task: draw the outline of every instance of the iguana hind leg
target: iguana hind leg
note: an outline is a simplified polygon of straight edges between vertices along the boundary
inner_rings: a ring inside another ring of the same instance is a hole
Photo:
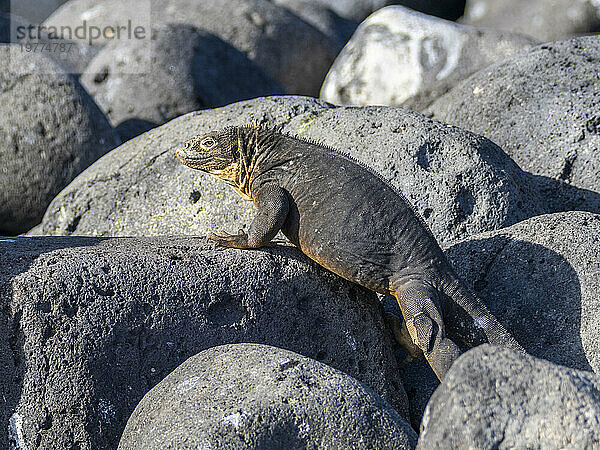
[[[461,354],[459,347],[450,339],[446,335],[436,289],[432,286],[420,280],[411,280],[401,284],[394,289],[394,294],[400,306],[408,330],[414,344],[420,348],[438,378],[442,380],[452,364]]]
[[[401,366],[403,364],[409,363],[414,360],[423,357],[423,353],[419,347],[414,343],[404,320],[393,314],[386,314],[386,321],[393,334],[396,341],[404,350],[406,352],[406,356],[404,360],[400,362]]]

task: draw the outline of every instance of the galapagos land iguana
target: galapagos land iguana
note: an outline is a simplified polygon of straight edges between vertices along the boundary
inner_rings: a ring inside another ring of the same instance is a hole
[[[290,136],[257,124],[247,126],[231,127],[192,138],[177,150],[176,156],[185,165],[208,173],[232,186],[243,198],[253,201],[258,211],[247,233],[241,230],[235,235],[224,233],[207,235],[219,246],[250,249],[267,245],[280,230],[311,259],[340,276],[376,292],[395,296],[401,309],[407,329],[414,344],[421,350],[439,379],[443,378],[451,365],[461,355],[458,340],[471,347],[487,342],[524,352],[522,348],[464,283],[458,278],[427,225],[402,194],[371,169],[344,153],[317,143]]]

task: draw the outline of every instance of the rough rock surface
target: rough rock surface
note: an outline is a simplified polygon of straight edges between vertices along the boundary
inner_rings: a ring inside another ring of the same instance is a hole
[[[432,104],[426,112],[437,119],[486,136],[504,149],[524,170],[566,181],[576,186],[600,192],[600,114],[597,107],[600,102],[600,77],[597,68],[600,63],[600,38],[595,35],[541,45],[482,70],[463,82]]]
[[[573,370],[544,361],[487,345],[483,345],[463,355],[451,368],[442,384],[432,397],[423,420],[417,449],[530,448],[596,448],[600,447],[600,377],[589,372]]]
[[[317,95],[323,79],[336,53],[335,44],[329,41],[326,36],[291,12],[266,0],[230,0],[226,1],[202,0],[168,0],[152,3],[152,23],[165,22],[189,24],[216,35],[240,51],[244,53],[290,92],[305,95]],[[108,25],[127,24],[127,19],[132,19],[135,24],[141,7],[139,0],[71,0],[60,8],[43,23],[47,26],[80,25],[85,18],[89,26],[98,26],[102,28]],[[101,45],[107,41],[97,40],[96,44]]]
[[[33,41],[42,44],[48,44],[55,48],[63,48],[66,50],[53,52],[49,55],[64,67],[65,71],[74,75],[78,78],[97,54],[99,50],[98,48],[81,43],[62,39],[50,38],[46,36]]]
[[[203,108],[214,108],[238,101],[266,95],[284,95],[284,89],[241,52],[214,35],[203,32],[190,25],[180,24],[164,24],[153,27],[152,48],[146,42],[137,40],[113,41],[104,47],[89,65],[81,78],[82,83],[102,108],[125,141],[151,128],[186,113]]]
[[[584,212],[567,212],[535,217],[502,230],[475,236],[452,246],[447,253],[461,277],[468,282],[501,321],[531,355],[579,370],[592,370],[600,375],[600,329],[598,325],[600,308],[600,215]]]
[[[536,44],[534,40],[523,36],[504,32],[469,27],[422,14],[401,6],[389,6],[376,12],[361,24],[350,41],[336,59],[325,80],[321,90],[321,99],[337,104],[356,105],[399,105],[411,97],[420,94],[433,97],[445,92],[448,88],[480,69]]]
[[[347,375],[316,361],[283,349],[255,344],[237,344],[211,348],[191,357],[146,394],[129,419],[119,445],[120,450],[146,450],[170,448],[207,448],[216,449],[249,448],[295,449],[306,448],[377,448],[415,449],[418,436],[403,418],[371,390]]]
[[[55,195],[83,170],[99,157],[118,145],[118,137],[102,112],[79,83],[54,62],[42,54],[22,52],[18,45],[0,44],[0,66],[4,67],[0,80],[0,190],[0,234],[18,234],[26,231],[40,221],[46,208]]]
[[[253,119],[265,119],[268,124],[283,124],[286,132],[315,140],[347,152],[372,167],[407,195],[441,242],[446,242],[475,233],[503,227],[540,212],[545,205],[535,194],[536,185],[496,146],[488,140],[428,119],[416,113],[400,108],[373,107],[361,108],[336,108],[313,99],[294,97],[271,97],[242,102],[218,109],[196,112],[174,120],[126,143],[99,161],[58,196],[48,210],[43,223],[35,234],[134,235],[204,234],[210,230],[236,230],[238,226],[249,225],[254,213],[252,204],[243,200],[228,186],[210,176],[183,166],[173,156],[175,149],[191,136],[229,125],[250,123]]]
[[[600,17],[598,13],[600,9],[600,3],[596,0],[486,0],[467,0],[463,21],[468,24],[528,34],[544,42],[567,38],[577,34],[600,31]]]
[[[0,244],[0,356],[4,371],[0,383],[0,393],[6,400],[0,409],[2,424],[14,423],[12,438],[22,441],[20,448],[115,448],[129,416],[145,393],[190,356],[208,348],[228,343],[253,342],[280,346],[322,362],[349,374],[373,389],[405,416],[407,404],[377,298],[370,292],[343,280],[315,265],[294,248],[273,247],[253,252],[215,249],[202,238],[107,239],[59,237],[1,239]],[[7,448],[6,427],[0,427],[0,447]]]

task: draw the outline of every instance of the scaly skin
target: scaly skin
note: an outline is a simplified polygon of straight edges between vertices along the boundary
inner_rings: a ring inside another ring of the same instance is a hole
[[[288,136],[258,125],[243,127],[232,127],[193,138],[177,151],[177,157],[185,165],[209,173],[231,185],[245,198],[253,201],[258,211],[247,233],[242,230],[233,235],[222,233],[208,235],[218,245],[243,249],[257,248],[267,245],[280,230],[311,259],[340,276],[374,291],[396,296],[412,341],[423,353],[440,380],[461,353],[457,340],[471,347],[486,342],[524,351],[467,287],[457,277],[429,229],[402,194],[373,171],[343,153],[316,143]]]

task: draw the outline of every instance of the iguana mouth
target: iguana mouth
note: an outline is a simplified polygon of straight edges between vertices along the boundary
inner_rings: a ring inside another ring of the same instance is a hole
[[[207,171],[212,168],[212,164],[210,163],[211,157],[209,154],[205,154],[198,152],[189,152],[184,148],[180,148],[176,150],[175,155],[178,160],[185,165],[191,168],[200,170]]]
[[[175,153],[176,158],[183,163],[200,161],[208,159],[209,155],[196,152],[190,153],[184,148],[178,148]]]

